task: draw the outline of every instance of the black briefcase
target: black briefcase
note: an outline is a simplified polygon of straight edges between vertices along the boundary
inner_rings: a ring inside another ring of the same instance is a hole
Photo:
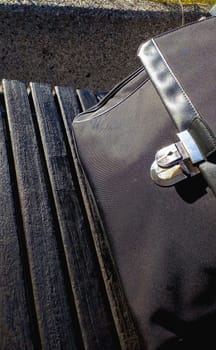
[[[120,320],[117,326],[120,333],[124,323],[129,324],[128,328],[132,335],[129,349],[137,348],[150,350],[161,349],[216,349],[216,145],[216,17],[190,24],[157,37],[141,45],[138,54],[143,64],[141,68],[111,91],[99,104],[76,117],[73,124],[77,169],[89,219],[94,233],[95,242],[113,312]]]

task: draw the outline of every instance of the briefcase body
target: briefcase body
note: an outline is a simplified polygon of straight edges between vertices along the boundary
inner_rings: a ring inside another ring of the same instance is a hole
[[[138,52],[143,66],[114,89],[96,106],[76,117],[73,123],[74,137],[81,181],[83,185],[88,215],[92,221],[92,211],[97,217],[102,235],[106,240],[118,281],[115,288],[122,288],[124,296],[140,338],[139,348],[150,350],[163,349],[216,349],[216,200],[215,196],[216,168],[215,162],[216,142],[216,58],[216,18],[210,18],[202,21],[190,24],[157,37],[141,45]]]

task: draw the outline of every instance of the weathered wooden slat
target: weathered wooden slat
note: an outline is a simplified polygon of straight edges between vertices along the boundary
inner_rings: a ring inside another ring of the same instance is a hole
[[[90,108],[94,105],[98,103],[98,101],[96,95],[91,91],[83,89],[78,89],[76,90],[81,106],[83,111],[84,111]]]
[[[22,233],[18,224],[19,219],[17,218],[18,214],[15,208],[17,203],[14,194],[15,190],[11,172],[12,160],[9,154],[9,141],[7,135],[7,130],[5,122],[5,115],[0,112],[0,204],[0,221],[1,225],[0,234],[0,349],[40,349],[40,341],[34,307],[32,304],[32,294],[31,285],[29,285],[29,271],[26,262],[26,250],[23,242]]]
[[[72,137],[72,121],[75,115],[80,112],[80,105],[84,111],[98,102],[104,95],[78,91],[79,101],[74,88],[55,88],[58,99],[53,95],[50,86],[38,84],[31,84],[31,93],[28,97],[25,85],[19,82],[3,81],[3,88],[5,97],[7,117],[0,120],[0,169],[1,173],[0,186],[1,207],[0,214],[2,228],[0,235],[0,346],[3,350],[12,349],[84,349],[139,349],[137,335],[122,291],[109,248],[109,244],[94,210],[88,190],[85,186],[84,176],[77,160]],[[84,198],[91,230],[88,225],[82,198]],[[13,311],[9,310],[14,302]],[[81,187],[82,197],[79,188],[78,181]],[[74,163],[77,171],[75,175]]]
[[[68,277],[59,237],[59,230],[58,223],[56,219],[49,187],[48,175],[44,165],[44,161],[34,122],[34,116],[31,112],[25,85],[21,83],[13,81],[3,81],[3,87],[5,98],[12,149],[15,167],[23,226],[27,248],[35,306],[42,345],[42,349],[82,349],[82,342],[76,317],[74,312],[72,296],[68,287]]]
[[[112,256],[107,238],[103,231],[99,221],[97,215],[94,211],[94,207],[91,202],[91,197],[85,184],[84,177],[77,158],[73,141],[72,130],[72,121],[75,113],[73,112],[74,106],[72,102],[74,97],[74,91],[69,88],[61,88],[59,86],[56,90],[67,135],[74,161],[83,198],[91,229],[92,234],[98,257],[109,300],[122,349],[127,349],[129,350],[141,348],[138,335],[125,298],[121,284]]]
[[[84,216],[83,209],[79,202],[81,198],[77,192],[78,190],[75,178],[75,171],[69,147],[67,146],[67,142],[60,113],[50,86],[46,85],[31,83],[30,85],[39,128],[54,199],[66,257],[71,283],[85,347],[87,349],[108,349],[116,349],[120,348],[104,286],[90,232]],[[69,96],[71,102],[75,109],[79,110],[78,102],[74,93]]]

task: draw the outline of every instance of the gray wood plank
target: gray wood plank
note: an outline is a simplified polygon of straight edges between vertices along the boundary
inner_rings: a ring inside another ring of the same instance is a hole
[[[76,177],[70,150],[68,146],[61,116],[50,86],[41,84],[30,83],[30,85],[45,156],[59,223],[72,288],[74,296],[83,338],[86,350],[96,349],[101,350],[116,349],[120,348],[104,286],[93,244],[90,231],[84,216],[83,209],[80,203],[81,198],[77,192],[78,188],[76,181]],[[70,100],[74,109],[79,110],[78,102],[74,93]]]
[[[74,111],[74,105],[72,102],[74,99],[74,90],[70,88],[57,87],[56,91],[58,98],[65,127],[78,177],[79,182],[86,209],[96,250],[100,265],[104,281],[114,320],[120,341],[122,349],[141,349],[136,327],[135,326],[124,295],[123,290],[112,255],[107,237],[104,233],[97,215],[94,210],[94,206],[91,201],[91,197],[85,184],[84,175],[80,167],[75,150],[75,146],[73,140],[72,122],[77,110]]]
[[[98,103],[98,101],[96,95],[95,96],[94,92],[84,89],[77,89],[76,92],[78,96],[81,106],[82,110],[84,111],[90,108]]]
[[[8,163],[13,161],[9,156],[8,148],[9,140],[8,140],[4,114],[0,113],[0,204],[0,220],[1,224],[0,235],[0,348],[5,350],[14,349],[40,349],[40,339],[37,327],[37,322],[34,307],[34,303],[32,306],[32,298],[33,298],[31,286],[29,283],[29,274],[28,267],[26,263],[26,252],[22,237],[22,233],[18,225],[17,211],[15,210],[16,200],[14,200],[14,185],[11,178],[11,164]]]
[[[59,239],[59,229],[51,197],[48,178],[41,149],[40,143],[37,137],[37,132],[34,121],[34,116],[31,111],[25,85],[19,82],[3,80],[3,84],[10,135],[15,166],[21,212],[26,243],[28,251],[28,256],[38,324],[43,349],[82,349],[82,342],[77,323],[76,315],[74,311],[72,296],[68,287],[68,278],[64,258],[62,254],[61,242]]]

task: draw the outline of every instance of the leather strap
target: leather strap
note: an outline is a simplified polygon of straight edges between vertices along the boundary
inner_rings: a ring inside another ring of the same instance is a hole
[[[168,64],[153,38],[141,46],[138,52],[140,58],[155,87],[177,128],[180,132],[187,129],[191,134],[206,160],[206,161],[200,164],[199,168],[212,191],[216,196],[216,157],[211,157],[216,154],[216,137],[208,125],[201,117],[193,104]]]
[[[214,5],[209,12],[210,16],[216,16],[216,5]]]
[[[189,128],[191,124],[195,118],[200,118],[199,114],[196,110],[183,88],[175,76],[157,45],[153,38],[142,45],[138,53],[138,54],[148,73],[157,91],[166,107],[176,126],[179,131],[182,131]]]

